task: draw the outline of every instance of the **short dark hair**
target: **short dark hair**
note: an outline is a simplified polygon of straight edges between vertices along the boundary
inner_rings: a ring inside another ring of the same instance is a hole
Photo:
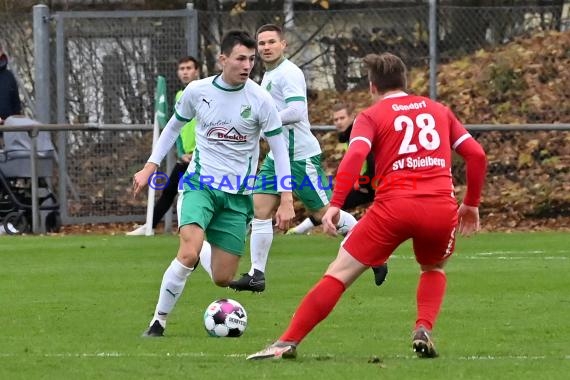
[[[369,54],[364,57],[363,62],[367,68],[370,82],[375,85],[377,89],[381,92],[400,89],[405,90],[407,86],[407,69],[400,57],[390,53],[383,53],[381,54]]]
[[[200,70],[200,63],[195,57],[191,56],[187,55],[189,56],[184,56],[178,59],[177,64],[178,65],[189,62],[193,62],[195,68],[199,70]]]
[[[251,36],[248,32],[241,30],[233,30],[228,32],[223,36],[221,44],[221,53],[225,55],[229,56],[236,45],[242,45],[250,49],[255,49],[257,44],[255,40]]]
[[[272,31],[277,32],[278,36],[279,34],[280,39],[283,39],[283,33],[282,28],[275,24],[265,24],[258,28],[256,32],[256,38],[257,38],[259,34],[263,32]]]
[[[349,115],[353,113],[354,109],[352,106],[347,103],[341,102],[336,102],[332,107],[332,112],[338,112],[342,110],[346,110]]]

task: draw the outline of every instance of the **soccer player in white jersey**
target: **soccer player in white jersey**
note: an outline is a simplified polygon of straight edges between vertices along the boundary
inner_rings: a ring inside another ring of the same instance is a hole
[[[273,24],[265,24],[258,29],[256,35],[258,52],[265,66],[266,71],[263,77],[261,85],[270,94],[276,105],[283,124],[283,131],[287,143],[293,181],[293,192],[303,203],[309,212],[314,222],[317,226],[328,207],[331,196],[331,187],[321,164],[321,149],[318,141],[311,131],[308,115],[305,78],[300,68],[283,56],[286,45],[281,28]],[[280,202],[276,186],[283,181],[276,170],[274,152],[270,152],[264,161],[258,173],[254,193],[254,217],[251,228],[250,251],[252,264],[249,272],[229,284],[230,288],[240,291],[247,290],[255,292],[265,291],[265,271],[273,236],[272,218]],[[339,228],[345,227],[349,231],[356,223],[356,219],[349,213],[341,211],[338,223]],[[382,283],[387,273],[384,266],[375,270],[376,282]]]
[[[171,313],[183,290],[187,279],[200,262],[217,286],[226,287],[235,275],[239,261],[244,251],[247,226],[253,214],[252,192],[259,155],[259,141],[262,132],[268,142],[275,158],[276,172],[281,176],[290,176],[290,165],[279,116],[270,95],[248,77],[254,65],[256,42],[246,31],[232,31],[223,36],[219,61],[222,68],[222,74],[193,82],[187,86],[175,107],[175,114],[166,125],[145,167],[134,175],[133,190],[135,195],[143,189],[177,138],[183,125],[193,118],[197,119],[196,134],[196,148],[187,172],[180,182],[180,194],[177,207],[180,242],[178,253],[164,274],[154,315],[144,335],[152,337],[163,336],[167,317]],[[280,199],[276,217],[277,226],[285,231],[294,215],[293,200],[289,184],[279,185]],[[208,242],[203,239],[206,233]]]

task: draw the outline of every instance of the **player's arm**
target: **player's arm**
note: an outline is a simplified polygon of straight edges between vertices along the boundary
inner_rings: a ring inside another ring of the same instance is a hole
[[[288,74],[287,78],[281,78],[283,96],[284,96],[287,107],[280,111],[279,114],[283,125],[293,124],[302,120],[308,112],[306,93],[306,85],[304,76],[301,70],[294,70]]]
[[[188,122],[177,114],[172,116],[163,130],[154,148],[150,157],[147,162],[147,164],[155,164],[157,168],[162,160],[170,150],[176,141],[180,134],[181,128]]]
[[[283,125],[293,124],[301,121],[304,115],[306,115],[308,111],[306,102],[303,100],[291,100],[286,102],[288,107],[278,112],[281,119]]]
[[[340,208],[344,203],[348,195],[353,188],[354,183],[358,181],[361,169],[364,161],[371,149],[371,144],[369,140],[361,137],[352,138],[347,152],[343,158],[339,166],[336,177],[335,185],[331,201],[331,205]]]
[[[285,230],[289,229],[289,222],[295,215],[294,211],[291,181],[291,172],[288,151],[285,142],[284,136],[281,132],[273,135],[266,135],[266,139],[273,154],[275,165],[275,169],[277,181],[277,189],[280,193],[280,204],[275,214],[276,224],[280,229]]]
[[[469,137],[454,149],[465,160],[466,166],[466,178],[467,188],[463,203],[468,206],[475,207],[479,206],[481,196],[486,174],[487,162],[485,152],[479,143],[471,137]]]
[[[180,100],[177,102],[174,115],[172,116],[163,130],[154,148],[150,157],[144,167],[133,176],[133,193],[135,197],[148,183],[149,178],[157,169],[160,163],[172,147],[180,134],[182,127],[194,117],[195,113],[190,100],[191,93],[186,91],[191,87],[189,85],[185,90]]]
[[[142,169],[133,176],[133,192],[135,197],[148,183],[150,176],[157,170],[160,163],[165,156],[172,147],[179,135],[181,129],[186,122],[179,120],[173,115],[162,132],[155,146],[149,159]]]
[[[466,235],[476,232],[479,228],[479,213],[478,209],[485,180],[487,164],[486,154],[480,144],[474,139],[470,135],[457,120],[453,117],[455,120],[452,124],[451,132],[452,140],[452,148],[465,160],[466,166],[466,179],[467,187],[465,196],[459,210],[459,232]]]
[[[353,188],[354,183],[358,181],[363,162],[370,153],[375,130],[374,123],[367,114],[361,113],[355,120],[348,149],[341,162],[337,171],[335,185],[331,202],[331,205],[339,208],[343,205],[346,198]]]
[[[277,190],[281,193],[280,204],[275,214],[276,224],[281,230],[287,230],[290,222],[294,215],[291,181],[291,172],[288,151],[282,131],[281,121],[275,107],[271,105],[272,99],[267,94],[266,103],[261,107],[265,112],[260,117],[262,131],[273,155],[275,164],[275,169],[277,180]]]
[[[269,94],[264,93],[262,103],[260,109],[259,121],[262,132],[261,138],[263,138],[267,141],[274,158],[276,175],[278,179],[277,188],[280,193],[291,193],[291,187],[285,186],[285,179],[291,178],[291,173],[289,155],[285,139],[282,132],[281,121],[278,113]]]
[[[450,146],[466,161],[466,174],[467,190],[463,202],[466,205],[472,207],[478,207],[480,202],[481,195],[486,173],[487,162],[485,152],[481,146],[467,131],[455,116],[451,110],[447,109],[447,115],[450,125]]]
[[[196,116],[196,111],[194,107],[196,95],[195,84],[191,83],[183,90],[182,94],[177,101],[174,108],[174,113],[163,130],[151,155],[147,163],[156,165],[155,169],[170,150],[180,135],[182,128]]]

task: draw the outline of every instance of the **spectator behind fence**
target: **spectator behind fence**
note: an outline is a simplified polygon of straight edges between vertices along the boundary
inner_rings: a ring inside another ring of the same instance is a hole
[[[16,115],[21,113],[21,106],[18,88],[16,80],[12,72],[7,68],[8,62],[8,57],[4,52],[2,47],[0,47],[0,124],[2,124],[6,118],[12,115]]]
[[[196,146],[195,131],[196,120],[194,119],[184,125],[180,134],[176,141],[177,155],[178,160],[170,175],[168,185],[164,189],[154,208],[152,224],[153,234],[155,228],[166,213],[170,208],[178,192],[179,179],[186,172]],[[185,87],[178,91],[175,97],[175,102],[181,98],[184,88],[193,81],[199,78],[200,74],[199,62],[193,56],[185,56],[178,60],[177,76]],[[145,235],[147,225],[143,225],[130,232],[125,234],[129,236],[140,236]]]

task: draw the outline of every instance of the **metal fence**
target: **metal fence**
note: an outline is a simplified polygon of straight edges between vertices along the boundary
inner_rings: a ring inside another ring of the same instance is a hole
[[[519,37],[547,30],[563,30],[569,26],[560,6],[524,7],[437,7],[437,24],[430,23],[430,5],[426,2],[414,6],[334,11],[296,11],[286,16],[283,12],[248,12],[232,15],[228,12],[198,12],[190,8],[169,11],[58,12],[51,14],[48,8],[36,9],[35,19],[29,14],[4,16],[0,29],[0,42],[11,57],[10,67],[17,76],[27,112],[42,121],[64,124],[144,124],[152,121],[154,89],[157,75],[166,76],[170,100],[179,86],[175,72],[177,58],[190,53],[201,59],[203,75],[213,74],[221,35],[229,29],[242,28],[254,33],[257,27],[268,22],[282,24],[287,16],[286,35],[289,57],[304,70],[310,91],[333,93],[356,90],[365,85],[365,73],[361,71],[359,59],[369,52],[392,51],[402,56],[408,65],[428,72],[438,62],[445,62],[466,56],[482,48],[498,46]],[[144,216],[144,200],[134,201],[128,192],[131,174],[145,161],[150,150],[150,133],[138,129],[133,131],[117,130],[71,130],[53,135],[59,151],[60,169],[55,177],[67,176],[67,181],[59,181],[58,194],[64,205],[64,223],[141,220]],[[567,205],[568,153],[557,146],[568,146],[568,131],[536,132],[484,132],[478,135],[488,152],[511,152],[490,157],[490,186],[496,189],[499,184],[521,196],[532,210],[517,218],[543,216],[558,213],[568,215]],[[494,210],[508,210],[509,205],[522,201],[507,196],[493,198]],[[502,180],[522,171],[531,173],[515,184]],[[559,116],[544,114],[543,118],[531,122],[548,123],[560,121]],[[329,171],[333,170],[338,156],[326,157]],[[316,132],[323,144],[331,137],[324,132]],[[257,65],[254,79],[260,79],[261,66]],[[430,46],[430,37],[436,36],[434,45]],[[50,95],[36,98],[42,92]],[[455,173],[459,182],[462,173]],[[40,51],[37,44],[44,41]],[[536,205],[544,211],[535,211]]]
[[[442,5],[437,8],[437,23],[430,25],[428,1],[413,6],[344,10],[296,11],[286,16],[282,11],[251,11],[240,13],[195,11],[191,8],[169,11],[50,12],[47,6],[39,13],[35,31],[31,14],[2,15],[3,21],[0,25],[0,42],[11,57],[11,67],[20,81],[25,105],[36,117],[34,89],[35,84],[48,89],[50,121],[66,122],[121,123],[129,124],[149,122],[152,118],[152,95],[157,75],[165,75],[172,96],[179,85],[175,72],[176,61],[182,55],[193,54],[202,60],[204,76],[215,73],[220,36],[229,29],[242,28],[254,33],[257,27],[268,22],[283,24],[287,16],[286,31],[289,57],[305,71],[309,89],[343,91],[362,87],[366,80],[358,59],[370,52],[392,51],[403,57],[409,66],[429,70],[431,62],[443,62],[462,57],[479,49],[500,45],[519,37],[546,30],[563,30],[568,28],[568,19],[561,6],[458,7]],[[47,55],[38,67],[34,58],[33,34],[44,31]],[[35,68],[43,73],[46,83],[37,83]],[[432,52],[429,45],[430,36],[437,36]],[[255,74],[258,79],[262,68],[257,64]],[[39,98],[40,106],[48,100]]]
[[[59,12],[54,17],[56,24],[56,74],[58,86],[57,91],[57,118],[60,123],[72,118],[81,123],[107,123],[142,124],[153,119],[153,98],[157,74],[167,77],[171,95],[178,89],[175,67],[178,57],[197,51],[194,29],[196,12],[181,11],[103,12]]]
[[[545,220],[551,226],[563,227],[570,215],[570,123],[555,126],[533,125],[472,125],[467,127],[488,153],[489,169],[480,211],[485,222],[496,226],[516,228],[530,218],[538,224]],[[46,130],[65,129],[73,132],[72,136],[78,136],[93,143],[81,148],[71,147],[67,152],[67,170],[63,178],[54,173],[55,182],[65,183],[67,206],[64,220],[65,224],[139,221],[144,221],[146,206],[146,197],[133,198],[131,193],[132,177],[146,159],[151,148],[152,133],[149,126],[73,126],[47,127]],[[323,145],[337,147],[325,150],[323,161],[326,173],[334,176],[344,150],[337,142],[336,132],[331,131],[332,127],[321,127],[314,131]],[[465,168],[459,157],[454,157],[453,175],[459,200],[463,196],[465,189]]]

